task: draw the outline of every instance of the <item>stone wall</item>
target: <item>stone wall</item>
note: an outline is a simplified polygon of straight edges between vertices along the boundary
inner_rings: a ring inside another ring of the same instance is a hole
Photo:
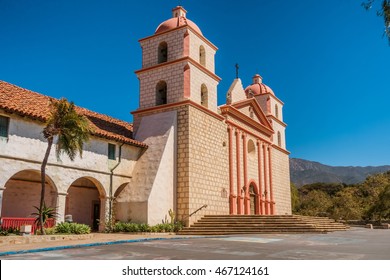
[[[209,43],[203,38],[198,36],[198,35],[191,30],[189,28],[190,43],[189,56],[196,61],[200,63],[199,56],[199,50],[201,45],[205,48],[206,58],[205,64],[206,69],[207,69],[213,73],[214,73],[215,69],[215,56],[216,52],[215,48],[211,47]]]
[[[276,214],[281,215],[287,214],[291,214],[291,199],[290,184],[289,161],[289,156],[284,152],[276,148],[272,148],[272,178],[274,189],[274,197],[276,204]]]
[[[157,84],[161,81],[165,81],[167,85],[167,103],[173,103],[178,102],[184,100],[183,90],[184,86],[184,68],[187,64],[184,60],[176,63],[165,65],[146,71],[138,73],[138,77],[140,81],[140,109],[150,108],[156,106],[156,88]]]
[[[168,53],[167,62],[172,61],[183,57],[184,48],[183,39],[186,32],[186,28],[182,28],[173,32],[169,32],[152,36],[139,41],[142,48],[142,68],[147,68],[158,64],[158,47],[161,42],[166,42],[168,47]]]
[[[194,222],[202,216],[208,214],[229,214],[229,204],[228,200],[229,184],[228,146],[227,127],[220,119],[210,115],[194,106],[190,106],[179,112],[179,124],[178,133],[179,137],[178,146],[178,168],[179,172],[178,187],[178,214],[182,217],[190,214],[206,204],[207,207],[190,218],[189,223]]]

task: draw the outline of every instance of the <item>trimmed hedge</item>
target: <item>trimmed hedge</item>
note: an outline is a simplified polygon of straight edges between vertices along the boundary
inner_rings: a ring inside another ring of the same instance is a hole
[[[116,222],[114,226],[113,227],[113,232],[177,232],[183,228],[183,226],[181,222],[171,223],[158,224],[153,226],[149,226],[148,224],[140,224],[127,222]]]

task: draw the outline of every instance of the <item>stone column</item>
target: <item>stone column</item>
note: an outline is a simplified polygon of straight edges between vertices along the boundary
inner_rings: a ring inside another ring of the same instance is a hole
[[[5,189],[4,187],[0,187],[0,217],[2,217],[2,205],[3,197],[3,193]]]
[[[265,206],[265,214],[268,215],[269,215],[270,211],[269,210],[269,200],[268,195],[269,197],[268,184],[268,178],[267,169],[268,171],[267,164],[267,157],[266,146],[267,145],[263,144],[263,157],[264,175],[264,188]]]
[[[258,161],[257,159],[258,165],[258,194],[257,198],[258,198],[257,202],[259,205],[259,214],[262,215],[264,214],[264,205],[263,196],[262,173],[262,167],[261,154],[262,144],[260,140],[257,140],[258,155]]]
[[[106,222],[108,222],[109,208],[110,199],[109,196],[106,196],[102,195],[98,198],[100,198],[100,212],[99,227],[99,231],[104,231],[106,226]]]
[[[268,158],[269,162],[268,167],[269,165],[269,184],[270,202],[270,214],[273,215],[274,215],[275,211],[275,203],[273,195],[273,189],[272,172],[272,151],[271,146],[268,146]]]
[[[240,188],[241,182],[241,176],[240,171],[241,173],[240,166],[240,136],[241,132],[237,129],[236,130],[236,162],[237,166],[236,170],[237,172],[237,214],[242,214],[242,203],[241,186]]]
[[[56,220],[56,223],[64,222],[65,218],[66,204],[66,198],[68,194],[66,192],[64,193],[58,193],[57,198],[57,210],[58,216]]]
[[[230,189],[229,194],[229,215],[233,215],[237,213],[237,199],[236,201],[237,196],[236,196],[234,191],[234,187],[233,160],[233,129],[230,125],[228,127],[229,141],[229,185]]]
[[[243,163],[244,187],[244,213],[247,215],[251,214],[250,213],[250,204],[249,189],[248,182],[247,159],[247,137],[246,133],[243,133],[242,137],[243,141]]]

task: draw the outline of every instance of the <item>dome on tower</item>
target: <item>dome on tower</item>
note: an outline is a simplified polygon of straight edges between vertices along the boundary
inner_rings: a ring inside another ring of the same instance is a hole
[[[155,32],[155,34],[161,33],[178,27],[187,25],[191,27],[193,29],[200,34],[202,34],[202,33],[198,26],[192,21],[186,18],[186,12],[187,12],[183,7],[179,6],[178,6],[172,10],[173,14],[173,17],[161,23],[157,28]]]
[[[270,94],[275,95],[272,89],[268,86],[262,83],[262,77],[258,74],[256,74],[253,78],[253,84],[245,88],[245,91],[247,95],[250,93],[253,95]]]

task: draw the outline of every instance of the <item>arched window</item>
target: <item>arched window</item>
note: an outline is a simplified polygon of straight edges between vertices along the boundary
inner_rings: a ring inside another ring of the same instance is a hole
[[[206,85],[204,84],[202,84],[201,89],[201,105],[207,108],[208,108],[208,90]]]
[[[250,155],[255,155],[255,145],[253,140],[249,140],[247,146],[249,156]]]
[[[278,131],[277,136],[278,146],[281,147],[282,146],[281,139],[281,133],[279,132]]]
[[[275,104],[275,114],[276,118],[279,118],[279,109],[277,104]]]
[[[199,61],[202,66],[206,66],[206,55],[205,48],[201,45],[199,49]]]
[[[156,86],[156,105],[160,105],[167,104],[167,85],[165,81],[160,81]]]
[[[162,63],[167,62],[168,54],[168,46],[166,42],[161,42],[158,47],[158,63]]]

